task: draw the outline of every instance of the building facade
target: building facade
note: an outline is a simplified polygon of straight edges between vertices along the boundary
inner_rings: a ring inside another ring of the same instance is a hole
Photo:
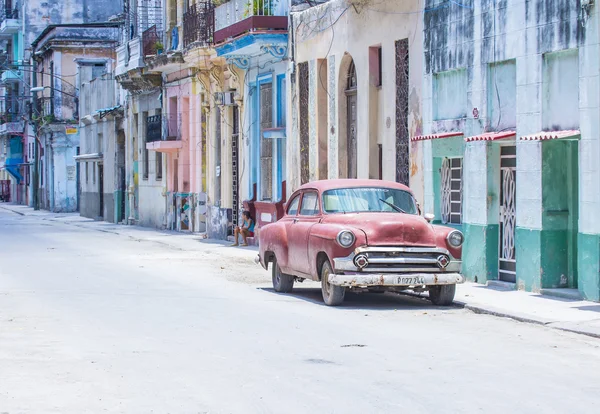
[[[0,38],[5,46],[4,62],[0,68],[3,87],[0,91],[5,105],[2,122],[5,127],[0,129],[1,146],[7,149],[12,148],[20,152],[14,153],[7,152],[8,165],[0,166],[3,175],[11,180],[13,202],[33,205],[35,198],[33,192],[33,162],[36,144],[41,155],[45,145],[36,135],[29,108],[32,104],[30,89],[35,78],[32,57],[32,45],[48,25],[60,24],[104,22],[123,11],[122,0],[77,0],[66,2],[50,2],[39,0],[3,0],[0,4]],[[39,199],[45,199],[45,205],[48,206],[47,190],[42,190],[43,175],[39,174],[38,187]],[[40,159],[39,169],[48,168]],[[75,83],[73,79],[64,78],[65,82]],[[9,145],[11,141],[20,141],[18,144]],[[61,80],[56,78],[59,85]]]
[[[419,13],[420,3],[416,1],[400,2],[380,2],[371,7],[364,2],[333,0],[323,4],[303,10],[307,5],[300,5],[291,16],[293,24],[292,47],[293,71],[289,91],[290,100],[289,121],[291,126],[287,149],[288,163],[288,193],[303,184],[313,180],[337,178],[367,178],[391,180],[410,185],[421,204],[424,197],[424,176],[421,168],[422,154],[419,146],[411,144],[409,137],[422,134],[421,96],[423,51],[422,46],[422,19]]]
[[[80,152],[79,107],[79,90],[77,86],[79,77],[85,79],[95,73],[104,73],[113,66],[113,49],[118,36],[118,23],[83,24],[49,25],[32,44],[35,78],[34,85],[41,90],[31,90],[35,95],[32,119],[34,128],[34,135],[39,140],[42,150],[40,156],[40,202],[43,208],[56,212],[78,212],[80,200],[80,176],[76,159]]]
[[[125,170],[125,134],[123,120],[123,95],[114,77],[115,58],[110,61],[95,61],[94,65],[80,67],[79,97],[80,131],[80,154],[74,158],[78,161],[81,192],[79,209],[82,216],[117,223],[125,222],[126,175]]]
[[[597,7],[567,0],[550,3],[513,0],[494,2],[475,0],[466,8],[453,3],[441,9],[437,1],[427,1],[425,7],[431,11],[424,13],[423,134],[411,135],[424,154],[422,168],[425,178],[425,210],[434,213],[440,222],[462,228],[466,239],[463,251],[463,272],[472,282],[503,281],[517,288],[537,292],[553,288],[576,288],[585,299],[600,301],[600,227],[594,216],[600,209],[600,170],[596,161],[600,155],[598,111],[599,84],[598,80],[599,44]]]
[[[233,228],[238,225],[242,210],[249,210],[257,222],[256,235],[260,233],[260,226],[276,221],[283,215],[283,204],[286,200],[286,138],[287,76],[289,1],[263,1],[231,0],[215,7],[215,26],[214,41],[216,56],[210,76],[211,99],[210,104],[210,126],[213,133],[210,137],[209,165],[207,177],[213,188],[209,187],[208,208],[210,232],[208,236],[223,238],[233,233]]]
[[[166,187],[164,178],[166,166],[164,158],[157,152],[147,152],[148,133],[156,135],[156,116],[160,117],[162,112],[162,77],[160,73],[150,71],[146,66],[146,60],[156,55],[159,50],[164,50],[164,28],[165,16],[162,1],[140,2],[125,0],[124,5],[124,19],[120,43],[117,49],[117,66],[115,70],[115,76],[121,87],[127,91],[124,115],[125,119],[126,184],[127,188],[126,213],[128,223],[157,228],[167,228],[167,206]],[[159,131],[162,124],[159,120]]]

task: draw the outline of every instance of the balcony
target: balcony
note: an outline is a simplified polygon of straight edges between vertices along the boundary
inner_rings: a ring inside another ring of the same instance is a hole
[[[0,136],[11,135],[22,135],[24,132],[24,124],[22,119],[22,115],[6,114],[2,122],[3,122],[0,126]]]
[[[2,82],[9,83],[16,83],[20,82],[23,78],[21,71],[15,68],[11,68],[4,71],[0,77]]]
[[[161,115],[156,115],[152,116],[149,116],[146,121],[146,147],[148,150],[166,153],[174,153],[183,147],[183,144],[178,133],[177,123],[176,122],[176,116],[170,116],[164,117]]]
[[[215,23],[214,6],[211,0],[207,0],[191,5],[187,11],[183,16],[183,46],[186,48],[196,44],[200,47],[212,46],[215,28]]]
[[[19,11],[16,7],[10,9],[10,2],[4,6],[6,7],[0,10],[0,38],[5,38],[9,37],[18,32],[20,28]]]
[[[215,24],[214,43],[217,44],[223,43],[249,33],[287,33],[288,25],[288,1],[266,0],[231,0],[215,8]]]

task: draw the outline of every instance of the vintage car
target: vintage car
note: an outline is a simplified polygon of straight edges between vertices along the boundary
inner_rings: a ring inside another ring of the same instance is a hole
[[[371,292],[396,291],[428,291],[430,300],[437,305],[448,305],[453,302],[456,285],[465,281],[460,273],[463,233],[452,228],[431,224],[433,215],[421,216],[419,207],[410,189],[402,184],[377,180],[326,180],[305,184],[291,196],[286,206],[286,214],[278,221],[260,228],[259,254],[256,260],[267,270],[271,266],[273,286],[277,292],[291,292],[295,281],[310,279],[321,282],[322,294],[325,304],[333,306],[343,303],[346,289]]]

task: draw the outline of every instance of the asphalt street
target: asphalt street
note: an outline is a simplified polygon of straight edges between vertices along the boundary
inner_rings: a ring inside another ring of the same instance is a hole
[[[33,216],[22,216],[0,209],[0,413],[224,413],[600,413],[600,340],[507,319],[475,314],[461,308],[435,308],[425,299],[393,295],[349,295],[343,308],[324,307],[317,284],[303,283],[291,295],[278,295],[270,289],[270,274],[234,253],[236,249],[194,238],[175,247],[160,240],[146,241]]]

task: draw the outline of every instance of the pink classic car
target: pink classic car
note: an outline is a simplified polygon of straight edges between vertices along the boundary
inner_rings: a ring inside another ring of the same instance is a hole
[[[437,305],[448,305],[453,302],[456,285],[465,281],[460,273],[463,236],[460,231],[447,227],[430,224],[432,215],[420,216],[420,209],[410,189],[402,184],[376,180],[328,180],[310,183],[303,186],[290,197],[285,214],[278,222],[267,225],[260,230],[260,248],[257,260],[267,271],[270,263],[274,289],[278,292],[291,292],[295,281],[310,279],[321,282],[322,294],[325,304],[334,306],[342,303],[347,289],[372,292],[413,290],[419,292],[428,290],[430,300]]]

